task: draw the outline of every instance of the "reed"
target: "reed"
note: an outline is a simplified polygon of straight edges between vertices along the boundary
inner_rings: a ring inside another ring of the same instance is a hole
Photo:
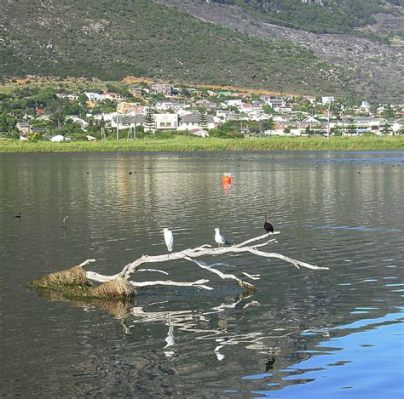
[[[57,152],[177,152],[214,151],[283,151],[318,150],[322,151],[329,150],[341,151],[356,150],[360,151],[367,150],[404,150],[404,136],[370,137],[334,137],[328,140],[323,137],[269,137],[236,139],[187,137],[181,136],[176,136],[172,138],[151,138],[132,140],[114,140],[90,142],[82,141],[77,141],[65,143],[55,143],[42,141],[34,142],[23,142],[5,139],[0,140],[0,152],[21,153],[42,152],[46,153]]]

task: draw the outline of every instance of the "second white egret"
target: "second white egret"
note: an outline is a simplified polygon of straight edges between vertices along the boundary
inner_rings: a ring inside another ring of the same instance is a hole
[[[164,228],[163,232],[164,234],[164,240],[166,245],[169,252],[171,252],[173,248],[173,244],[174,238],[173,240],[173,235],[172,231],[167,228]]]

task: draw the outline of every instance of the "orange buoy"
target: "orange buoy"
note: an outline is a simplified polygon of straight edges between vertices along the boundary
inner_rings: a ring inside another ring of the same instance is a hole
[[[226,174],[222,176],[222,183],[227,185],[231,185],[232,183],[232,175],[230,174]]]

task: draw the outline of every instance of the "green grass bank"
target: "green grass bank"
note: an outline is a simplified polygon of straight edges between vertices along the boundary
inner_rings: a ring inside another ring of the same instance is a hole
[[[328,140],[322,137],[299,137],[295,138],[283,137],[250,138],[236,139],[208,138],[178,137],[167,139],[157,139],[151,138],[134,140],[106,141],[87,142],[83,141],[56,143],[40,141],[36,142],[23,142],[16,140],[0,139],[0,153],[8,153],[41,152],[47,153],[54,152],[168,152],[201,151],[260,151],[273,150],[277,151],[284,150],[334,150],[338,151],[357,150],[404,150],[404,136],[390,136],[386,137],[334,137]]]

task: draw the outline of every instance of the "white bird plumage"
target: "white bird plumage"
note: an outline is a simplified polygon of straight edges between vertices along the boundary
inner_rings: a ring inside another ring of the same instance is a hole
[[[171,252],[173,247],[173,243],[174,239],[173,240],[173,235],[172,231],[167,228],[164,228],[163,232],[164,234],[164,240],[166,245],[169,252]]]
[[[228,242],[221,234],[219,228],[215,228],[215,242],[219,245],[217,246],[222,246],[226,244],[228,244]]]

